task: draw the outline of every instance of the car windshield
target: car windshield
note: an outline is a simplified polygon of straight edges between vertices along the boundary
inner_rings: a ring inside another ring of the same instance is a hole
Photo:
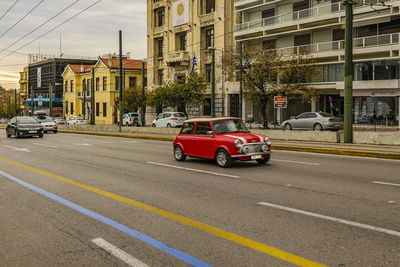
[[[137,117],[140,115],[136,113],[132,113],[128,115],[131,117]]]
[[[52,122],[54,121],[53,118],[49,117],[41,116],[36,117],[34,118],[41,122]]]
[[[319,114],[324,117],[334,117],[334,116],[328,113],[324,112],[320,112]]]
[[[217,121],[213,122],[213,126],[215,134],[233,133],[238,132],[249,132],[249,131],[245,125],[241,120],[219,120],[221,121]]]
[[[174,113],[174,117],[181,118],[185,118],[186,117],[184,113]]]
[[[35,124],[38,122],[32,117],[18,117],[20,118],[16,118],[17,125],[18,124],[31,124],[31,123]]]

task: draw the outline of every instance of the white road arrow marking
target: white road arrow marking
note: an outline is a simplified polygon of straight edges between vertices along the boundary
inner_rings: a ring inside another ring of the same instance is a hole
[[[41,146],[54,148],[58,148],[58,146],[55,146],[43,144],[37,143],[32,143],[35,145]]]
[[[16,151],[26,152],[30,152],[31,151],[27,148],[19,148],[6,145],[1,145],[4,147],[6,147]]]
[[[86,143],[76,143],[73,145],[82,146],[93,146],[93,145]]]

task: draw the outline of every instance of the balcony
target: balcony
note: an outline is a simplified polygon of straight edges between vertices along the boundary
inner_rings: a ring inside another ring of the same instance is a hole
[[[353,54],[364,54],[368,53],[371,54],[375,53],[388,52],[388,53],[392,50],[399,50],[399,37],[400,33],[392,33],[394,34],[379,35],[353,39]],[[296,53],[300,50],[303,50],[316,57],[329,57],[333,56],[344,55],[344,40],[336,41],[297,46],[276,49],[286,55]],[[386,48],[382,48],[383,45]]]
[[[286,28],[292,26],[298,27],[299,24],[311,26],[314,25],[321,25],[321,21],[331,20],[333,19],[332,23],[340,23],[339,17],[344,16],[345,7],[342,3],[338,2],[325,5],[319,5],[311,8],[276,16],[245,22],[234,25],[235,37],[260,32],[267,30],[273,30],[279,28]],[[370,6],[359,5],[354,12],[355,15],[370,11]],[[399,2],[398,0],[385,1],[385,3],[391,2],[389,3],[397,2],[397,7]],[[381,7],[374,7],[377,11],[388,7],[379,6]],[[372,16],[380,16],[379,11],[375,14],[370,15]],[[368,10],[363,10],[368,8]]]
[[[169,66],[178,65],[189,65],[190,61],[190,56],[188,52],[186,51],[179,51],[177,52],[173,52],[167,55],[166,62]]]
[[[214,12],[210,13],[209,13],[202,15],[199,16],[200,27],[203,27],[215,24],[215,21],[216,13]]]

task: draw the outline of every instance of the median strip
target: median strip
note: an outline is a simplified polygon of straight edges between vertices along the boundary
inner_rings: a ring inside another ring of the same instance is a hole
[[[222,238],[263,253],[290,263],[300,266],[324,266],[324,265],[273,247],[247,238],[224,230],[177,214],[143,203],[97,188],[66,178],[47,172],[1,157],[0,160],[22,168],[48,177],[98,194],[135,207],[139,208],[180,223]]]

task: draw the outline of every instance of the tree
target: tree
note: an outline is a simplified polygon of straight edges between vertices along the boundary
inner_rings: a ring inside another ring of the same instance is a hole
[[[207,88],[207,84],[203,77],[196,73],[177,80],[169,84],[168,99],[169,106],[176,106],[180,112],[184,112],[187,117],[187,108],[190,106],[194,106],[204,104],[205,100],[205,92]]]
[[[232,74],[234,70],[237,76],[242,78],[242,86],[245,100],[260,108],[263,120],[263,126],[268,129],[267,113],[266,111],[268,99],[274,96],[285,96],[302,95],[308,98],[315,97],[315,90],[307,84],[314,75],[319,75],[313,60],[305,50],[301,49],[288,53],[273,49],[263,48],[260,42],[254,41],[246,44],[241,51],[234,51],[227,60]]]
[[[150,106],[156,109],[156,111],[157,115],[161,113],[164,108],[168,107],[168,99],[169,92],[170,90],[168,85],[164,85],[166,86],[161,86],[155,89],[148,93],[146,100],[146,103]]]
[[[141,88],[128,88],[125,90],[124,105],[124,111],[128,113],[131,112],[137,112],[137,110],[141,107],[142,101],[142,97]]]

